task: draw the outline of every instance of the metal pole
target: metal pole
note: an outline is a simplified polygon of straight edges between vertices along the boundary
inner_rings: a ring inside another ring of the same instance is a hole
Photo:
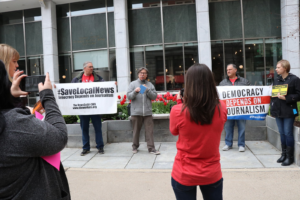
[[[74,67],[73,54],[72,37],[72,31],[71,26],[72,28],[71,12],[71,6],[69,2],[69,22],[70,38],[70,43],[71,59],[71,71],[73,74],[74,70]],[[71,80],[72,78],[72,74],[71,75]]]
[[[160,0],[160,4],[161,18],[162,35],[163,51],[163,59],[164,75],[164,88],[165,92],[167,90],[166,79],[166,67],[165,52],[164,36],[164,32],[163,17],[163,7],[162,0]]]
[[[264,85],[268,85],[267,84],[266,80],[267,82],[266,72],[266,54],[265,41],[265,37],[263,40],[263,49],[264,63],[264,76],[265,78],[264,77],[265,81],[264,79],[265,83]]]
[[[246,78],[246,59],[245,44],[245,39],[244,26],[244,22],[243,7],[243,0],[240,0],[241,4],[241,13],[242,29],[243,45],[243,54],[244,70],[244,78]]]
[[[25,21],[24,10],[22,10],[22,14],[23,30],[24,45],[24,49],[25,63],[25,67],[26,73],[28,76],[28,70],[27,57],[26,42],[26,36]],[[27,99],[27,100],[28,107],[30,102],[29,99],[30,99],[28,94]]]
[[[108,56],[107,54],[108,60],[108,65],[109,79],[110,81],[110,76],[111,78],[110,73],[110,58],[109,54],[110,56],[109,51],[109,40],[108,25],[108,13],[107,4],[107,0],[105,0],[106,14],[106,32],[107,38],[106,36],[107,40],[107,50]]]
[[[226,64],[225,61],[226,63],[225,56],[225,44],[224,39],[222,43],[223,47],[223,65],[224,79],[226,76]]]

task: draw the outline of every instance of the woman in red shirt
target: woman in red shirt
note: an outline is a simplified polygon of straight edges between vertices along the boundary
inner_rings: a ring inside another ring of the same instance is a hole
[[[183,100],[183,104],[179,104],[173,107],[170,116],[170,132],[174,135],[179,137],[176,145],[177,149],[177,154],[174,163],[172,173],[172,186],[177,200],[192,200],[196,199],[196,188],[199,184],[204,200],[222,200],[223,181],[221,169],[219,148],[222,130],[227,119],[227,112],[226,105],[222,102],[219,99],[213,76],[211,71],[205,64],[195,64],[188,69],[186,76],[185,90]]]

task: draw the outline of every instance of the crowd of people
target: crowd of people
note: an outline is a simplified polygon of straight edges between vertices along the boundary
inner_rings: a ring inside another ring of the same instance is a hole
[[[58,153],[65,147],[68,137],[66,125],[55,100],[50,79],[47,72],[45,82],[38,85],[41,102],[46,112],[45,120],[41,121],[33,115],[20,98],[21,95],[29,95],[20,89],[20,81],[27,76],[23,72],[18,70],[19,53],[13,48],[8,45],[0,44],[0,86],[0,199],[71,199],[69,187],[65,172],[61,162],[59,171],[41,157]],[[245,151],[245,120],[227,120],[227,109],[225,104],[220,101],[212,72],[205,64],[196,63],[187,70],[185,77],[184,95],[177,95],[177,105],[173,106],[170,115],[170,133],[179,138],[176,144],[177,151],[171,176],[171,183],[176,199],[183,200],[196,199],[197,186],[199,186],[205,200],[223,200],[223,178],[221,169],[219,148],[223,127],[226,133],[224,151],[231,150],[233,143],[233,133],[235,122],[238,127],[238,145],[240,153]],[[293,122],[298,114],[297,103],[300,99],[300,79],[290,72],[290,65],[288,61],[282,60],[277,63],[276,71],[278,76],[273,85],[288,84],[288,91],[286,96],[279,94],[271,99],[271,115],[275,117],[281,137],[282,154],[277,162],[285,166],[291,165],[294,160],[294,149]],[[142,125],[144,124],[148,152],[155,155],[161,154],[155,147],[153,134],[152,101],[156,99],[157,93],[152,83],[147,81],[148,69],[143,67],[137,71],[138,79],[130,83],[127,93],[127,97],[131,102],[131,120],[133,131],[132,153],[138,153],[139,143],[139,137]],[[89,123],[91,119],[95,129],[97,149],[100,154],[104,154],[104,147],[102,135],[100,115],[81,115],[80,120],[80,126],[82,130],[82,139],[83,145],[81,155],[83,156],[90,152],[89,129]],[[71,83],[103,82],[103,78],[94,72],[93,62],[85,62],[81,73],[73,79]],[[247,86],[251,83],[237,74],[237,66],[230,63],[227,67],[227,77],[219,85],[225,87],[238,86]]]

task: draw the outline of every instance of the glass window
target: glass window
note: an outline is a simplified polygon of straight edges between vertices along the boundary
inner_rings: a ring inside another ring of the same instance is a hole
[[[186,4],[190,4],[195,3],[195,0],[182,0],[178,1],[170,0],[162,0],[162,2],[163,6],[178,5]]]
[[[107,0],[107,8],[108,12],[114,11],[114,7],[113,0]]]
[[[110,49],[109,52],[109,59],[110,75],[110,81],[117,81],[117,75],[116,60],[116,56],[115,49]]]
[[[165,48],[165,52],[166,72],[166,78],[167,90],[179,90],[183,88],[184,82],[184,72],[183,57],[183,53],[182,44],[177,44],[179,45],[166,45]]]
[[[134,9],[143,8],[156,7],[160,7],[160,0],[128,0],[128,7]]]
[[[18,61],[18,66],[19,64],[18,70],[23,71],[24,71],[24,74],[27,74],[25,62],[26,62],[25,59],[26,58],[20,58]]]
[[[31,23],[27,23],[25,24],[26,42],[26,49],[27,55],[36,55],[43,54],[43,49],[42,30],[42,23],[40,22],[35,22]]]
[[[106,27],[106,15],[105,13],[103,14],[98,14],[75,17],[72,17],[72,40],[73,50],[97,49],[98,48],[107,48]]]
[[[106,12],[105,1],[93,0],[89,0],[91,1],[86,1],[82,2],[74,3],[71,4],[71,16],[89,15],[94,14],[105,12]]]
[[[243,44],[241,40],[237,40],[233,41],[225,41],[225,45],[224,43],[225,49],[225,53],[224,51],[225,57],[225,66],[226,68],[228,64],[235,64],[238,68],[237,73],[242,77],[244,77],[244,73],[243,54]]]
[[[249,81],[251,85],[264,85],[264,51],[263,42],[262,38],[257,40],[246,40],[245,42],[246,62],[246,77],[248,81]]]
[[[244,25],[245,31],[245,37],[267,37],[276,36],[281,37],[281,6],[280,0],[243,0]]]
[[[100,51],[82,52],[78,53],[74,53],[74,70],[82,70],[83,68],[83,63],[84,63],[88,61],[92,62],[93,64],[94,69],[108,69],[108,51],[106,50],[102,50]]]
[[[57,27],[58,45],[58,51],[61,52],[67,52],[71,50],[70,47],[70,33],[69,22],[69,18],[58,18],[57,21]]]
[[[212,70],[214,77],[216,85],[220,85],[219,84],[225,77],[225,72],[224,63],[223,58],[224,60],[223,51],[223,42],[221,41],[213,41],[215,42],[211,42],[211,47],[212,65]]]
[[[72,72],[71,67],[71,56],[69,55],[61,55],[58,57],[59,61],[59,83],[71,83],[72,79],[71,72]]]
[[[193,41],[197,41],[197,32],[196,11],[195,4],[189,4],[191,5],[171,6],[165,7],[163,8],[164,28],[164,38],[166,43],[174,42]]]
[[[66,4],[62,5],[57,5],[56,8],[56,12],[57,18],[63,17],[67,17],[70,16],[69,11],[69,4]]]
[[[16,11],[12,12],[2,13],[0,15],[0,25],[8,24],[12,24],[21,23],[23,22],[23,16],[22,11]]]
[[[240,1],[239,0],[237,1],[219,2],[209,3],[209,8],[210,26],[211,40],[228,39],[238,38],[242,38],[242,29],[241,12],[241,8]]]
[[[164,77],[164,73],[163,54],[163,47],[160,45],[155,45],[151,46],[147,46],[145,49],[146,53],[146,66],[149,72],[148,77],[148,81],[152,83],[158,92],[159,91],[163,91],[165,90],[164,85],[165,78]]]
[[[24,39],[23,28],[23,24],[16,24],[14,25],[4,25],[0,26],[0,43],[4,43],[9,45],[16,49],[19,52],[20,56],[25,56]]]
[[[265,48],[266,66],[266,85],[272,85],[274,81],[274,77],[275,79],[277,76],[277,74],[275,70],[277,65],[278,60],[282,60],[282,46],[281,39],[266,39],[265,42]]]
[[[114,21],[114,14],[115,13],[112,12],[108,13],[108,29],[109,43],[109,47],[115,47],[115,36]]]
[[[198,58],[198,43],[186,43],[184,46],[185,62],[185,74],[186,72],[193,64],[198,63],[199,63]]]
[[[136,47],[134,48],[130,48],[130,56],[131,72],[131,80],[133,81],[137,79],[138,78],[137,71],[139,68],[144,67],[145,67],[145,62],[144,57],[145,59],[144,51],[144,47]]]
[[[162,41],[161,19],[160,8],[152,8],[148,9],[130,10],[128,11],[129,23],[129,29],[130,45],[134,45],[149,44],[161,43]]]
[[[41,10],[41,8],[38,8],[34,9],[24,10],[24,12],[25,22],[40,21],[42,21]]]
[[[29,76],[38,75],[44,74],[43,71],[43,65],[42,63],[43,61],[41,57],[29,57],[28,59],[27,57],[27,62],[28,74]]]

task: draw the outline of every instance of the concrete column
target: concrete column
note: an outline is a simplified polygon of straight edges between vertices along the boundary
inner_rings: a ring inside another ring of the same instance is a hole
[[[43,41],[44,63],[44,73],[49,72],[50,78],[53,84],[54,83],[59,83],[58,53],[57,36],[57,32],[56,11],[56,4],[51,0],[45,0],[45,7],[41,7],[42,15],[42,27]]]
[[[300,54],[299,43],[299,0],[281,0],[281,12],[282,46],[282,57],[290,62],[291,66],[291,70],[290,72],[298,76],[300,76],[299,56]]]
[[[196,4],[197,24],[197,29],[198,49],[199,63],[201,63],[206,64],[211,70],[212,68],[211,53],[210,30],[209,13],[209,5],[208,0],[196,0]]]
[[[127,4],[127,0],[114,0],[114,22],[115,30],[116,52],[116,58],[117,72],[118,92],[126,92],[129,84],[131,82],[130,73],[130,67],[129,46],[129,40],[128,23]]]

